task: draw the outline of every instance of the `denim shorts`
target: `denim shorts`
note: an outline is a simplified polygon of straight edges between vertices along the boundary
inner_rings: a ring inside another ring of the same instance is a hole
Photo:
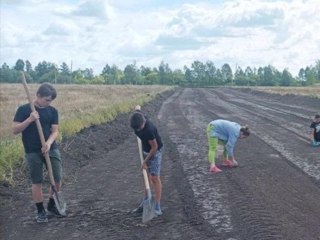
[[[43,166],[46,166],[46,163],[45,158],[42,153],[26,153],[26,156],[25,154],[27,160],[30,173],[31,180],[33,184],[39,184],[43,183]],[[61,158],[60,153],[58,149],[52,149],[54,150],[50,150],[49,154],[51,162],[52,167],[53,175],[55,182],[60,182],[62,177],[62,169]]]
[[[163,146],[161,149],[157,150],[157,151],[153,157],[148,161],[148,171],[151,176],[160,176],[161,166],[162,158]],[[144,157],[146,157],[148,153],[144,152]]]

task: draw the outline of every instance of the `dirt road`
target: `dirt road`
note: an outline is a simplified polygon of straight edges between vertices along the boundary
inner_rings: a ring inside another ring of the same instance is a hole
[[[288,95],[284,96],[261,93],[247,89],[216,88],[208,89],[192,89],[186,88],[162,95],[143,109],[158,126],[165,145],[162,175],[164,188],[162,205],[164,214],[144,226],[141,222],[141,216],[131,213],[141,199],[143,190],[142,176],[139,170],[139,162],[136,138],[128,126],[129,115],[122,115],[110,124],[92,127],[83,131],[73,138],[65,139],[60,147],[63,155],[65,171],[65,181],[64,192],[68,200],[69,216],[60,220],[51,216],[48,224],[36,224],[34,220],[34,207],[31,200],[29,183],[23,179],[24,172],[18,174],[18,185],[13,188],[0,187],[1,239],[11,240],[30,239],[151,239],[214,239],[244,240],[257,239],[320,240],[320,148],[310,147],[306,138],[311,116],[320,111],[320,99]],[[222,118],[249,125],[253,134],[247,139],[239,140],[236,149],[236,157],[239,164],[239,168],[229,169],[223,168],[223,173],[213,174],[208,172],[206,129],[207,124],[215,118]]]

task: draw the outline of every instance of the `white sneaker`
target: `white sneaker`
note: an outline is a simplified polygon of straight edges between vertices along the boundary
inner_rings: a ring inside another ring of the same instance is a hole
[[[238,166],[238,162],[235,160],[233,160],[234,167],[237,167]]]
[[[162,213],[161,209],[155,209],[155,214],[158,216],[162,215]]]

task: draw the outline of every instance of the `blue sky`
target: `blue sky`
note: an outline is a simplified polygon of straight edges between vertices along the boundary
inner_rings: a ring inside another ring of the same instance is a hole
[[[286,67],[295,77],[301,67],[314,65],[316,60],[320,59],[320,5],[318,0],[272,0],[267,1],[253,0],[204,1],[160,0],[155,1],[147,0],[83,0],[79,1],[73,0],[0,0],[1,16],[0,64],[6,62],[9,66],[13,66],[17,59],[29,60],[34,67],[43,60],[55,63],[59,66],[64,62],[76,69],[92,68],[96,74],[100,73],[106,64],[115,64],[121,68],[136,62],[137,66],[145,66],[156,67],[163,61],[169,64],[172,69],[188,66],[196,59],[203,62],[212,61],[218,68],[227,62],[234,70],[237,65],[244,69],[248,66],[255,67],[271,65],[282,71]]]

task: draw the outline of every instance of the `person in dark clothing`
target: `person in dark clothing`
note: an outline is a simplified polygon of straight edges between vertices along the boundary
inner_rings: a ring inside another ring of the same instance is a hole
[[[155,192],[155,199],[156,201],[155,212],[158,216],[162,214],[160,204],[162,189],[162,185],[160,175],[162,156],[163,148],[163,144],[160,136],[156,126],[141,112],[140,106],[136,106],[135,110],[130,119],[130,125],[137,137],[139,137],[142,143],[143,152],[144,158],[141,168],[147,170],[150,180]],[[138,212],[142,212],[143,206],[143,201],[136,210]]]
[[[320,114],[316,114],[313,121],[310,126],[311,133],[310,131],[310,133],[311,145],[315,147],[320,146]]]
[[[36,218],[36,221],[40,223],[48,221],[47,215],[43,205],[43,194],[42,190],[43,176],[43,167],[45,164],[44,154],[49,153],[55,184],[57,191],[60,191],[61,185],[62,173],[61,156],[55,141],[58,135],[58,129],[59,119],[57,109],[51,106],[50,105],[57,95],[55,88],[51,85],[47,83],[44,83],[38,88],[36,98],[33,102],[36,111],[32,112],[30,104],[24,104],[18,108],[14,117],[12,130],[14,134],[22,133],[22,140],[25,152],[26,159],[29,167],[32,184],[32,197],[38,211]],[[61,216],[55,205],[53,197],[53,193],[50,188],[49,197],[49,201],[47,207],[48,210],[58,216]],[[44,135],[46,143],[44,147],[42,146],[36,124],[36,119],[39,119]]]

